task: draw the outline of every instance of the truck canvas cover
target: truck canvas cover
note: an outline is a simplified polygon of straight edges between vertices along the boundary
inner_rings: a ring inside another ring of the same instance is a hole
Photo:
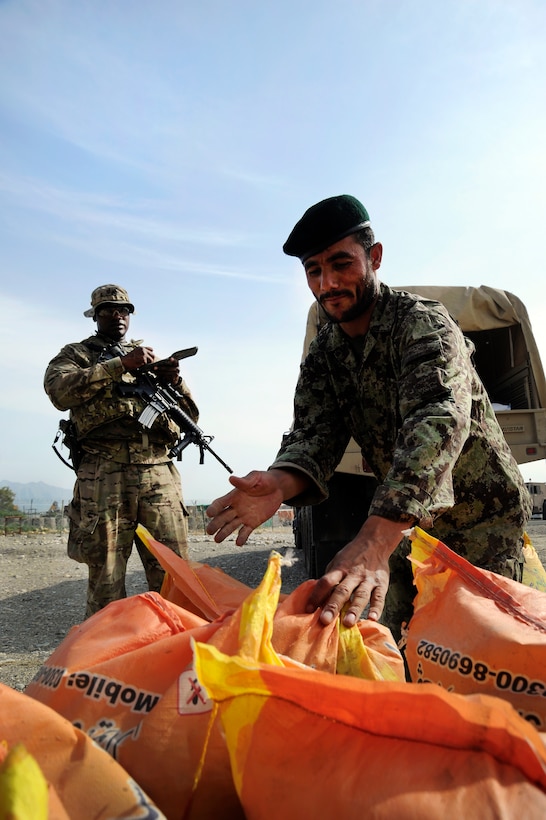
[[[428,286],[421,285],[398,287],[394,289],[416,293],[428,299],[439,301],[444,305],[466,334],[520,325],[525,344],[530,367],[535,383],[540,407],[546,408],[546,381],[542,364],[526,307],[518,297],[509,292],[482,285],[478,287],[451,286]]]

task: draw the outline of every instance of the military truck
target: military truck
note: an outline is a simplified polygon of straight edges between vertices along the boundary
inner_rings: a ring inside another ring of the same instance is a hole
[[[485,286],[476,287],[406,286],[394,289],[408,291],[443,303],[464,332],[473,342],[476,348],[474,363],[491,400],[501,427],[517,463],[524,464],[546,458],[546,382],[542,364],[526,308],[519,298],[509,292]],[[366,518],[377,483],[367,468],[356,442],[352,439],[329,484],[329,498],[320,504],[295,509],[294,526],[295,545],[303,550],[306,567],[310,577],[320,577],[334,554],[356,535]],[[311,341],[328,318],[317,302],[309,309],[303,352],[305,358]]]
[[[525,482],[527,488],[531,496],[533,507],[532,513],[533,517],[546,520],[546,483],[533,482]]]

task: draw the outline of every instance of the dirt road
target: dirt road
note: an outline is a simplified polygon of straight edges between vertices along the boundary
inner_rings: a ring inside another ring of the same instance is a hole
[[[66,534],[36,534],[0,537],[0,681],[22,691],[42,663],[62,641],[72,626],[81,622],[85,605],[87,568],[66,557]],[[271,549],[276,549],[283,557],[285,564],[282,570],[283,592],[289,592],[307,578],[301,552],[295,549],[291,529],[286,527],[274,531],[255,532],[245,548],[237,548],[232,540],[218,545],[208,536],[193,533],[190,537],[190,556],[193,560],[219,567],[232,576],[254,588],[262,578]],[[138,557],[135,552],[130,559],[127,578],[129,594],[137,594],[148,589]],[[528,532],[542,561],[546,567],[546,521],[534,520],[529,523]]]

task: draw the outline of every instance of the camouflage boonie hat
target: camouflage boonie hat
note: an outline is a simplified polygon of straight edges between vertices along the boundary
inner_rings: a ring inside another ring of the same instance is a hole
[[[109,304],[116,306],[124,306],[128,308],[132,314],[134,311],[134,305],[130,302],[128,294],[126,290],[117,285],[112,284],[108,284],[97,287],[91,294],[91,306],[88,310],[84,311],[84,316],[89,317],[94,317],[96,310],[101,306]]]

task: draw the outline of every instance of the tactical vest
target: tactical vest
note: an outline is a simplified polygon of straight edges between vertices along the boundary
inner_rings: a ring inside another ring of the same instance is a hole
[[[85,439],[90,433],[107,424],[123,419],[134,419],[136,423],[147,402],[138,396],[121,396],[117,388],[118,381],[110,380],[91,400],[71,409],[70,417],[76,428],[78,440]],[[135,343],[124,343],[109,344],[94,336],[81,342],[79,353],[88,359],[87,366],[92,366],[125,354],[139,345]],[[180,435],[180,428],[163,413],[156,421],[150,433],[150,440],[156,440],[172,445],[177,441]],[[137,379],[130,373],[123,373],[121,380],[127,383],[134,383]]]

